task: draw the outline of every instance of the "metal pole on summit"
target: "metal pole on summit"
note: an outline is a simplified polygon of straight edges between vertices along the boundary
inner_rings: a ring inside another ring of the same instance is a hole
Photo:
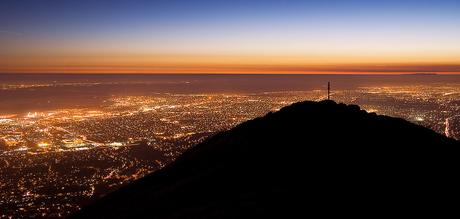
[[[327,93],[327,100],[330,100],[330,82],[328,82],[328,85],[327,90],[328,88]]]

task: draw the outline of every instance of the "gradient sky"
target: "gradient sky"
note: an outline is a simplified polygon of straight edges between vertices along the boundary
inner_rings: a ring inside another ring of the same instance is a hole
[[[339,0],[304,1],[296,0],[235,0],[229,1],[179,0],[0,0],[0,72],[27,72],[138,73],[369,73],[430,72],[451,73],[460,72],[460,0],[387,0],[383,1]]]

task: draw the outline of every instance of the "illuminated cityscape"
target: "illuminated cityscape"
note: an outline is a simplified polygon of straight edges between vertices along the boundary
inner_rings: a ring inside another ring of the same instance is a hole
[[[187,149],[216,132],[228,129],[244,121],[258,117],[292,103],[305,100],[321,100],[328,97],[324,89],[305,91],[288,91],[235,94],[216,93],[212,94],[184,94],[158,93],[150,95],[124,96],[112,96],[106,100],[104,105],[98,108],[73,108],[15,114],[11,113],[0,115],[0,178],[0,206],[1,218],[19,217],[24,215],[42,217],[63,217],[77,210],[87,203],[125,184],[163,167]],[[459,138],[460,85],[453,84],[440,86],[428,85],[367,87],[345,90],[332,90],[331,97],[335,101],[359,105],[371,112],[403,118],[422,125],[453,138]],[[7,89],[22,89],[16,87]]]
[[[254,0],[248,1],[194,0],[156,1],[142,0],[1,0],[0,5],[0,218],[65,218],[112,192],[170,164],[188,149],[218,133],[300,101],[318,101],[329,99],[340,103],[355,104],[371,113],[401,118],[451,138],[431,134],[455,143],[460,137],[460,0],[374,1],[365,0],[343,1]],[[313,130],[323,130],[312,124]],[[329,124],[318,118],[320,124]]]

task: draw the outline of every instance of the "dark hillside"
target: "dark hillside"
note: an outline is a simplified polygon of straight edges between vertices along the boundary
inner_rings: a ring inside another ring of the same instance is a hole
[[[220,133],[189,150],[167,167],[127,186],[84,208],[73,217],[78,218],[265,218],[294,216],[302,218],[319,214],[323,216],[340,215],[356,216],[401,215],[401,210],[407,215],[424,214],[443,206],[444,210],[454,205],[449,198],[458,198],[459,143],[423,127],[398,119],[365,112],[357,106],[340,104],[330,101],[316,102],[300,102],[284,108],[277,112],[244,123],[228,131]]]

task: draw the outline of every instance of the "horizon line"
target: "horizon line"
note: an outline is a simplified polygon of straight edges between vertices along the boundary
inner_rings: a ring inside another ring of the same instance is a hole
[[[162,73],[152,72],[0,72],[0,74],[16,75],[34,75],[32,74],[41,75],[373,75],[377,76],[394,75],[392,76],[401,75],[427,76],[444,75],[460,75],[460,72],[316,72],[312,73],[304,72],[305,73],[299,72],[300,73],[294,72],[285,73],[273,72],[260,73],[248,72],[224,72],[220,73],[212,72],[205,72],[201,73],[191,72],[166,72]]]

